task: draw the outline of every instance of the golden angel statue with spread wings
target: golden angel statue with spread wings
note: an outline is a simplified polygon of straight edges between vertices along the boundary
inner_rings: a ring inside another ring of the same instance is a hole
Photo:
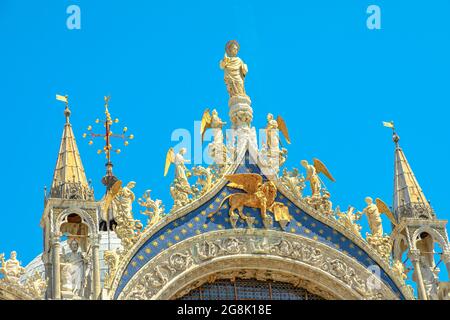
[[[383,212],[387,216],[393,225],[397,225],[396,220],[393,214],[390,210],[388,206],[382,200],[377,198],[374,205],[372,197],[366,197],[365,200],[367,207],[363,211],[367,216],[372,236],[381,237],[383,236],[383,231],[381,215]]]
[[[164,172],[164,176],[167,176],[168,171],[172,163],[175,165],[175,177],[171,187],[171,193],[173,198],[175,202],[175,206],[180,206],[185,205],[188,201],[188,195],[193,193],[192,189],[188,181],[188,177],[190,173],[184,164],[191,162],[183,157],[186,153],[187,149],[182,147],[176,155],[174,149],[170,148],[166,156],[165,167]]]
[[[203,114],[201,124],[201,129],[200,127],[202,140],[203,142],[205,132],[209,129],[213,129],[214,143],[218,144],[222,144],[223,142],[223,136],[222,127],[227,124],[224,122],[219,118],[217,110],[215,109],[210,113],[210,109],[206,109]]]
[[[280,130],[285,138],[288,144],[291,144],[290,139],[287,127],[284,120],[281,116],[278,116],[276,120],[275,120],[273,115],[270,112],[267,116],[266,137],[268,150],[279,150],[280,139],[278,134],[278,130]]]
[[[306,160],[301,160],[301,165],[306,168],[307,174],[305,180],[309,181],[310,183],[312,193],[312,197],[320,197],[320,194],[322,182],[318,174],[323,173],[327,178],[333,182],[335,182],[335,180],[331,174],[326,167],[319,159],[315,158],[313,161],[313,165],[309,164]]]

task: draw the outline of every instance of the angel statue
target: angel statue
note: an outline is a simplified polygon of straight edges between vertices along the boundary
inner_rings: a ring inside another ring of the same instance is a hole
[[[272,151],[279,151],[280,139],[278,134],[278,130],[280,130],[285,138],[287,143],[290,144],[290,139],[287,127],[284,120],[280,115],[275,121],[273,114],[269,113],[267,117],[266,136],[267,146],[269,153]]]
[[[171,186],[171,194],[174,200],[175,204],[174,206],[177,207],[183,206],[189,202],[188,196],[193,194],[193,191],[188,181],[188,178],[191,174],[186,167],[185,164],[191,162],[183,157],[187,151],[187,149],[182,147],[176,155],[174,149],[170,148],[166,156],[165,167],[164,172],[164,176],[167,176],[168,171],[172,162],[175,166],[175,177],[173,182]]]
[[[209,109],[206,109],[203,114],[201,124],[201,137],[203,142],[205,132],[209,129],[213,129],[213,142],[209,146],[209,150],[210,156],[214,159],[217,164],[223,164],[226,160],[226,148],[223,142],[224,138],[222,128],[226,123],[219,118],[217,110],[215,109],[210,113]]]
[[[372,236],[383,237],[383,229],[381,217],[381,213],[385,213],[394,226],[396,223],[394,216],[386,204],[382,200],[378,198],[375,200],[376,204],[373,203],[373,199],[370,197],[365,197],[365,201],[367,205],[365,209],[361,212],[366,214],[369,222],[369,226],[371,231]]]
[[[335,182],[335,180],[331,174],[326,167],[319,159],[315,158],[313,161],[313,165],[311,165],[305,160],[301,160],[301,165],[306,168],[307,174],[305,180],[309,181],[312,193],[312,198],[319,198],[321,194],[321,188],[322,182],[318,174],[322,173],[329,179],[333,182]]]
[[[382,225],[381,214],[384,213],[389,219],[394,226],[397,224],[394,216],[388,207],[381,199],[377,198],[374,205],[372,197],[366,197],[365,201],[367,205],[365,209],[361,212],[367,215],[370,230],[372,234],[366,233],[366,239],[369,244],[377,251],[380,256],[386,260],[388,260],[392,249],[392,245],[390,237],[383,235],[383,229]]]
[[[246,75],[248,71],[248,67],[237,55],[240,47],[237,41],[233,40],[228,41],[225,47],[225,53],[224,57],[220,62],[220,68],[224,70],[224,78],[230,98],[237,96],[247,96],[245,91],[244,84],[244,80]]]

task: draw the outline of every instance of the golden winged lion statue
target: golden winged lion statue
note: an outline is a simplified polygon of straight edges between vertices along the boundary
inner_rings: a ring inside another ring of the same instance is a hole
[[[243,219],[251,228],[254,219],[245,215],[243,211],[244,207],[260,209],[263,223],[266,228],[272,226],[272,219],[266,212],[274,212],[275,219],[283,228],[291,219],[289,212],[288,207],[281,203],[275,201],[277,193],[277,188],[273,181],[269,181],[263,182],[262,176],[258,174],[248,173],[244,174],[234,174],[225,176],[230,182],[227,187],[243,190],[246,193],[234,193],[225,197],[220,204],[217,210],[209,214],[209,218],[216,214],[227,200],[229,204],[229,211],[230,221],[234,228],[239,217]],[[238,214],[235,213],[237,209]]]

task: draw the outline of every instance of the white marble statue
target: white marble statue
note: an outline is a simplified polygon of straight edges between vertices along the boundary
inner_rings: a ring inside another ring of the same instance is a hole
[[[61,289],[63,293],[69,293],[75,296],[80,297],[84,296],[85,292],[84,288],[86,283],[85,280],[87,273],[87,260],[83,253],[79,251],[79,243],[75,240],[73,240],[69,243],[71,251],[67,254],[63,254],[61,265]]]
[[[0,270],[0,274],[4,274],[3,275],[6,281],[14,282],[18,282],[20,276],[24,274],[25,270],[17,259],[17,255],[16,251],[12,251],[10,254],[10,259],[9,259],[5,261],[3,253],[0,257],[1,266]]]

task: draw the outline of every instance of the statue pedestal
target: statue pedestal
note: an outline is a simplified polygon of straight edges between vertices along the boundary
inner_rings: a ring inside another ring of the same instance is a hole
[[[247,96],[234,96],[229,99],[229,115],[231,120],[233,124],[233,128],[238,128],[245,127],[249,128],[251,126],[251,122],[253,118],[253,111],[251,107],[251,99]]]
[[[227,137],[229,142],[228,147],[231,150],[236,150],[235,154],[240,154],[241,151],[248,146],[250,152],[257,152],[258,148],[256,129],[250,125],[253,118],[253,110],[251,106],[251,99],[247,96],[236,96],[229,99],[229,114],[232,124],[231,137]]]

